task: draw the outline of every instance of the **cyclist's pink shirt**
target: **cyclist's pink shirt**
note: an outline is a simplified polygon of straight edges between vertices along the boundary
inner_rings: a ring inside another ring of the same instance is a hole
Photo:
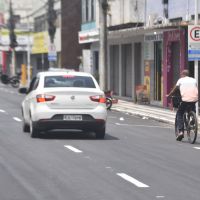
[[[176,86],[179,86],[182,99],[182,101],[189,102],[196,102],[198,99],[198,92],[197,83],[195,79],[187,76],[186,77],[180,78],[177,82]]]

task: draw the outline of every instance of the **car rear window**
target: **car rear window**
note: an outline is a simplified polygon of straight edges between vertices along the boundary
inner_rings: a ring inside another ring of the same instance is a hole
[[[96,87],[92,78],[91,77],[83,76],[66,75],[63,75],[59,76],[46,76],[44,80],[44,86],[45,88],[56,87],[73,87],[90,88],[96,88]]]

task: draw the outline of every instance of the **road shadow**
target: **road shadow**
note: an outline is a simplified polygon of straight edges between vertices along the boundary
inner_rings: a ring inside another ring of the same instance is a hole
[[[96,139],[95,133],[91,132],[78,131],[68,130],[56,130],[52,131],[49,131],[41,133],[40,132],[39,138],[42,139],[47,139],[51,140],[55,139],[60,140],[93,140],[119,140],[119,138],[113,136],[107,133],[105,135],[104,139]]]
[[[186,144],[194,146],[199,146],[200,148],[200,140],[199,142],[198,137],[194,144],[192,144],[187,140],[189,139],[185,139],[179,142]]]

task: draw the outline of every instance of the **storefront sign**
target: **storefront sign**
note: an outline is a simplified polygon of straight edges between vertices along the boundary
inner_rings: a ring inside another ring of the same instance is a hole
[[[48,53],[48,33],[46,32],[38,32],[40,33],[35,33],[33,36],[33,41],[32,54],[37,54]]]
[[[200,60],[200,26],[196,25],[190,25],[192,26],[188,26],[188,59],[189,61]]]
[[[79,32],[79,42],[80,44],[85,43],[89,43],[97,41],[99,41],[99,33],[96,29],[95,31]]]
[[[157,33],[159,34],[156,33],[154,34],[148,34],[144,36],[144,41],[148,42],[149,41],[162,41],[163,39],[163,34],[161,33]]]
[[[33,41],[32,39],[32,35],[28,36],[30,35],[26,35],[16,34],[17,38],[18,47],[19,46],[27,46],[28,44],[32,45]],[[10,39],[8,34],[4,35],[6,34],[2,34],[1,36],[0,34],[0,44],[1,46],[5,46],[9,47],[10,43]]]

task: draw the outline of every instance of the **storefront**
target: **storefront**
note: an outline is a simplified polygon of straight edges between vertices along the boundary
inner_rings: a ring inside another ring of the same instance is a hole
[[[31,33],[19,30],[17,30],[15,31],[17,39],[18,46],[16,47],[15,48],[14,55],[11,55],[13,54],[11,48],[10,49],[10,44],[9,31],[6,29],[2,29],[0,32],[0,52],[1,54],[0,59],[1,69],[3,73],[7,74],[12,76],[13,75],[16,73],[21,71],[21,65],[23,64],[27,64],[27,58],[28,46],[31,46],[33,41]],[[14,56],[14,62],[13,64],[12,58]]]
[[[144,37],[142,32],[141,35],[135,35],[136,31],[134,30],[128,30],[126,31],[120,30],[109,34],[108,47],[108,75],[108,88],[113,90],[114,94],[119,96],[123,98],[130,98],[136,101],[136,86],[144,83],[144,70],[143,59]]]
[[[186,52],[186,33],[184,29],[182,30],[177,30],[167,31],[163,32],[163,83],[163,87],[164,85],[163,92],[163,106],[168,108],[169,104],[169,99],[166,98],[166,96],[171,90],[177,81],[180,76],[180,72],[185,68],[187,67],[186,64],[187,57]]]
[[[147,93],[151,104],[153,105],[162,106],[163,83],[163,74],[162,76],[163,68],[163,64],[162,66],[163,58],[162,54],[163,50],[163,34],[162,32],[154,31],[154,32],[146,34],[145,33],[144,39],[145,43],[144,44],[144,58],[145,74],[144,85],[146,85],[147,89]]]

